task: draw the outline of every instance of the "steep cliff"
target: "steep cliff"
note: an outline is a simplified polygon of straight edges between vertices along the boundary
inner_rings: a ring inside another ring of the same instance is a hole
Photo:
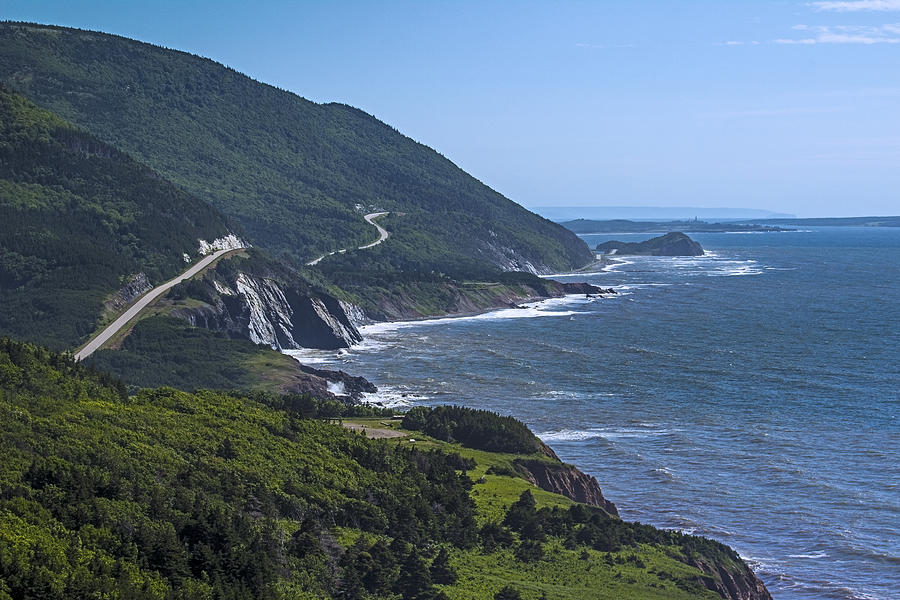
[[[721,560],[714,562],[695,556],[689,558],[686,563],[697,568],[707,576],[700,581],[706,588],[715,592],[728,600],[772,600],[772,596],[763,584],[746,563],[741,560]]]
[[[560,494],[578,502],[601,508],[611,515],[619,516],[616,506],[604,497],[600,486],[595,477],[589,476],[573,466],[562,463],[555,463],[539,460],[519,459],[514,462],[517,469],[523,477],[541,489]]]
[[[260,271],[259,264],[238,261],[237,269],[221,267],[209,271],[205,277],[173,291],[172,297],[189,297],[197,301],[190,306],[176,308],[170,315],[183,319],[194,326],[227,333],[230,337],[240,337],[279,350],[305,348],[338,349],[360,342],[362,338],[354,323],[345,311],[349,305],[322,291],[311,289],[298,277],[278,276],[271,272]],[[354,319],[359,320],[360,314],[352,312]]]

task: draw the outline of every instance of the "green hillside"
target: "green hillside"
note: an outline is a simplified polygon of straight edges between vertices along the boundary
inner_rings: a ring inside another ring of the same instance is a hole
[[[241,395],[160,388],[129,397],[117,381],[34,346],[0,339],[0,586],[0,599],[138,599],[171,600],[326,598],[435,600],[439,598],[489,600],[503,587],[512,586],[526,599],[716,599],[723,580],[753,583],[752,575],[734,552],[717,542],[623,521],[602,511],[534,487],[516,473],[519,456],[478,450],[510,432],[528,461],[564,471],[568,468],[546,455],[523,424],[485,413],[461,416],[481,421],[478,437],[467,431],[463,446],[455,442],[451,426],[444,442],[416,431],[415,443],[407,437],[373,440],[323,420],[353,410],[334,402],[319,402],[303,396]],[[398,427],[385,416],[357,421],[358,426]]]
[[[74,347],[95,329],[104,309],[104,300],[121,287],[129,276],[141,272],[157,284],[185,269],[184,252],[196,259],[199,239],[214,239],[228,232],[224,218],[208,204],[189,195],[123,153],[0,86],[0,286],[0,332],[40,342],[56,348]]]
[[[106,34],[39,25],[1,23],[0,28],[0,81],[132,155],[242,224],[252,241],[300,264],[330,250],[350,247],[374,240],[374,230],[364,222],[361,215],[376,208],[403,214],[392,239],[384,246],[393,247],[392,268],[434,271],[421,257],[438,257],[445,264],[466,258],[507,269],[557,271],[580,266],[592,260],[588,247],[569,231],[526,210],[469,176],[447,159],[360,110],[342,104],[318,104],[254,80],[210,60]]]

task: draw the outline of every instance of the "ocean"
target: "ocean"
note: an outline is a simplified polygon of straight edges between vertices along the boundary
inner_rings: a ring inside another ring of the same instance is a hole
[[[900,228],[814,227],[792,232],[733,234],[691,234],[709,253],[697,258],[628,257],[601,272],[556,278],[616,288],[618,295],[601,299],[569,297],[473,317],[375,325],[365,328],[363,344],[341,352],[302,351],[297,358],[367,377],[382,389],[372,400],[401,405],[453,403],[493,410],[522,419],[566,461],[597,477],[607,498],[616,503],[623,518],[714,538],[732,546],[752,565],[777,600],[833,598],[889,600],[900,594]],[[583,235],[591,246],[610,239],[641,242],[648,234]]]

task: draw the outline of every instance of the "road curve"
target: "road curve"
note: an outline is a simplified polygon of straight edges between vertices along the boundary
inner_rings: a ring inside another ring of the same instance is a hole
[[[374,222],[374,220],[388,214],[388,211],[371,213],[364,216],[364,218],[369,224],[375,226],[379,233],[379,239],[374,242],[360,246],[356,249],[361,250],[370,248],[379,245],[389,238],[390,233],[378,224]],[[342,249],[325,254],[312,261],[306,263],[307,266],[313,266],[317,264],[326,257],[339,253],[344,253],[351,249]]]
[[[206,256],[181,274],[171,280],[152,289],[142,296],[118,318],[109,325],[98,335],[94,338],[84,347],[75,354],[74,358],[78,361],[85,359],[101,347],[139,313],[163,294],[179,283],[192,277],[204,269],[221,256],[238,249],[225,249]]]

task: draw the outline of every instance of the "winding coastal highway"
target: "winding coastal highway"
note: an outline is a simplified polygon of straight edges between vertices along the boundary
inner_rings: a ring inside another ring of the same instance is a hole
[[[107,342],[130,321],[158,298],[179,283],[191,278],[203,270],[220,257],[228,253],[244,249],[245,248],[233,248],[218,251],[203,258],[180,275],[154,288],[143,295],[119,317],[104,329],[84,347],[75,354],[75,359],[79,361],[86,358],[99,349]],[[378,230],[379,237],[376,241],[355,248],[361,250],[370,248],[382,243],[389,238],[390,233],[378,224],[374,220],[387,215],[388,211],[365,214],[364,219]],[[346,252],[348,248],[323,255],[306,264],[310,266],[318,264],[322,259],[333,254]]]
[[[359,250],[367,249],[379,245],[389,238],[390,233],[373,220],[389,214],[386,211],[384,212],[378,212],[365,215],[364,218],[369,224],[375,226],[379,233],[379,239],[369,244],[368,244],[355,248]],[[351,249],[342,249],[325,254],[307,263],[307,266],[313,266],[317,264],[326,257],[339,253],[344,253]]]
[[[227,253],[244,249],[242,248],[231,248],[217,251],[205,257],[178,276],[150,290],[141,297],[119,317],[108,326],[85,346],[75,354],[75,360],[79,361],[85,359],[101,347],[113,336],[144,309],[177,284],[190,278],[202,271],[216,260]]]

